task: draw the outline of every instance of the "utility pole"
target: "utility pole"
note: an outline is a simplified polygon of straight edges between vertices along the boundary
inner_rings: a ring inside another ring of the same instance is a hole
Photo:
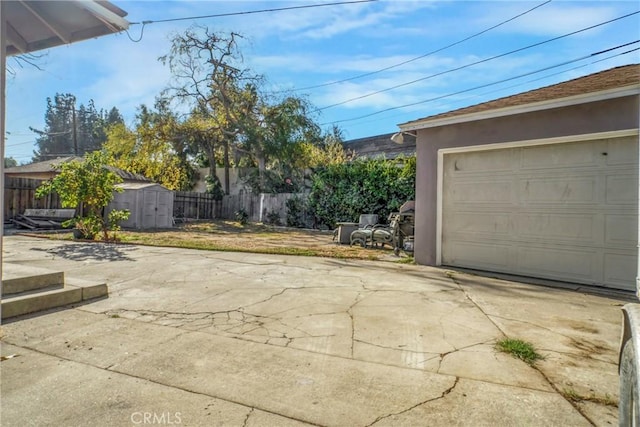
[[[71,108],[58,106],[58,105],[52,106],[55,108],[60,109],[64,111],[71,111],[72,115],[72,121],[71,125],[72,127],[71,131],[72,135],[73,153],[74,156],[78,156],[79,152],[78,142],[77,137],[77,121],[76,99],[74,95],[73,97]]]
[[[77,140],[76,119],[75,98],[74,101],[72,112],[72,135],[74,151],[74,156],[78,156],[78,144]]]

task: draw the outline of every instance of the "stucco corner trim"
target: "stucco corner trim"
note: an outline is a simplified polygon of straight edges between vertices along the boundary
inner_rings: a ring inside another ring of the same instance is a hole
[[[443,181],[444,167],[444,155],[446,150],[440,149],[437,153],[437,176],[436,213],[436,266],[442,266],[442,234],[443,194],[444,185]]]

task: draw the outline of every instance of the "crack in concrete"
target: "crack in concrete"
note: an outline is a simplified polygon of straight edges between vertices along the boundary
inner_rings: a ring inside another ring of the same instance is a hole
[[[373,289],[372,287],[373,285],[368,286],[365,284],[362,285],[363,290],[370,292],[386,292],[406,294],[417,294],[425,298],[428,298],[428,293],[425,293],[425,291],[412,291],[404,289],[383,288]]]
[[[597,351],[603,352],[603,350],[611,353],[614,357],[617,356],[615,351],[583,338],[583,342],[579,341],[573,336],[567,335],[544,326],[527,321],[496,315],[489,315],[497,318],[509,321],[525,324],[545,330],[551,333],[565,338],[570,341],[569,345],[577,349],[580,353],[565,352],[557,350],[547,349],[540,349],[546,351],[586,358],[599,362],[618,365],[616,362],[607,361],[594,356]]]
[[[593,426],[596,426],[592,419],[579,407],[577,403],[572,401],[565,396],[544,372],[538,367],[534,365],[529,366],[539,372],[552,389],[566,401],[586,420]],[[496,328],[505,337],[507,337],[506,333],[499,326],[491,317],[492,315],[487,314],[473,298],[466,291],[455,277],[455,273],[447,270],[444,275],[449,278],[452,282],[456,284],[468,300],[472,302],[477,308]]]
[[[459,289],[468,301],[470,301],[489,321],[493,324],[496,329],[506,337],[506,335],[502,329],[500,328],[498,324],[491,319],[490,315],[486,313],[483,309],[467,292],[462,286],[458,280],[456,280],[454,273],[449,271],[445,271],[445,277],[448,277]]]
[[[437,373],[439,373],[445,358],[450,355],[454,353],[460,352],[460,351],[475,347],[477,346],[486,345],[493,342],[494,340],[495,339],[491,339],[486,341],[472,344],[458,348],[456,348],[453,345],[454,349],[448,352],[438,354],[440,358],[436,372]],[[429,360],[432,360],[430,359],[426,359],[425,362]]]
[[[586,353],[580,354],[576,354],[571,352],[567,352],[558,350],[544,348],[540,348],[540,352],[541,351],[552,353],[554,353],[581,358],[587,358],[598,362],[607,364],[615,366],[617,370],[618,363],[615,361],[610,361],[604,360],[594,357],[590,354]]]
[[[412,406],[399,412],[389,414],[381,416],[377,418],[371,423],[365,427],[370,427],[385,419],[395,416],[401,415],[410,411],[418,407],[444,398],[454,390],[457,385],[459,381],[459,377],[456,376],[453,385],[447,389],[443,391],[441,395],[437,397],[426,400]]]
[[[193,390],[189,388],[152,379],[138,375],[117,370],[117,369],[106,368],[86,362],[80,361],[57,354],[49,353],[27,345],[12,343],[4,339],[2,340],[18,348],[22,348],[39,354],[48,356],[56,359],[91,367],[99,370],[117,374],[126,377],[133,378],[150,383],[159,385],[173,389],[182,391],[196,395],[205,396],[211,398],[245,407],[250,409],[249,413],[245,419],[245,425],[248,420],[249,416],[257,409],[276,416],[314,426],[321,427],[321,425],[309,420],[305,420],[282,414],[273,411],[266,408],[258,408],[250,406],[245,403],[231,399]],[[117,364],[111,365],[116,366]]]
[[[243,423],[243,427],[246,427],[248,423],[249,419],[253,413],[255,409],[255,408],[252,407],[247,414]]]
[[[352,359],[354,356],[355,330],[355,319],[352,311],[355,306],[363,300],[360,298],[362,294],[360,291],[356,296],[355,301],[349,307],[346,312],[350,318],[351,330],[351,334],[350,355]]]
[[[424,355],[426,354],[430,354],[437,355],[437,353],[430,352],[426,351],[420,351],[404,349],[396,347],[386,346],[369,342],[362,340],[354,338],[353,341],[357,343],[368,345],[379,348],[386,349],[394,351],[409,353],[420,354]],[[429,360],[431,359],[426,359]]]
[[[595,427],[597,425],[582,409],[578,404],[578,403],[566,397],[565,395],[551,380],[541,369],[534,365],[530,366],[540,373],[556,393],[563,397],[569,404],[593,426]]]
[[[488,316],[493,317],[504,320],[516,322],[521,323],[539,328],[553,333],[569,339],[573,339],[573,337],[562,333],[547,327],[531,322],[524,320],[511,318],[494,314],[485,314]]]
[[[111,317],[119,316],[128,317],[127,313],[135,313],[141,315],[129,320],[135,320],[145,316],[151,316],[150,323],[179,329],[187,328],[186,333],[193,331],[208,332],[202,330],[211,327],[220,332],[232,335],[240,339],[246,339],[254,342],[258,341],[264,344],[287,347],[297,339],[320,338],[334,337],[336,334],[323,334],[319,335],[308,332],[300,328],[284,323],[281,319],[247,313],[242,308],[215,312],[184,313],[163,311],[124,309],[112,310],[102,313]],[[284,343],[277,343],[277,340],[284,340]],[[196,325],[199,321],[204,323]]]

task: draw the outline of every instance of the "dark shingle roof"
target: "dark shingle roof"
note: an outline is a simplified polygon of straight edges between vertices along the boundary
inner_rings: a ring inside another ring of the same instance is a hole
[[[66,162],[76,159],[80,160],[80,157],[64,157],[18,166],[13,167],[4,169],[5,173],[46,173],[54,171],[56,167]]]
[[[418,119],[404,123],[400,126],[414,124],[419,122],[477,113],[509,107],[513,107],[591,93],[640,84],[640,64],[631,64],[603,71],[567,81],[545,87],[466,107],[439,114]]]
[[[61,164],[72,161],[83,161],[82,157],[71,156],[69,157],[64,157],[33,163],[25,165],[7,168],[3,172],[13,174],[18,173],[22,174],[37,173],[47,173],[55,171]],[[149,182],[150,180],[142,175],[133,173],[111,166],[106,167],[124,180],[131,181]]]
[[[407,156],[415,154],[416,150],[416,143],[415,136],[409,135],[405,135],[405,141],[401,144],[395,143],[390,139],[393,133],[385,134],[345,141],[343,145],[345,149],[353,151],[357,157],[373,158],[383,156],[387,159],[393,159],[402,155]]]

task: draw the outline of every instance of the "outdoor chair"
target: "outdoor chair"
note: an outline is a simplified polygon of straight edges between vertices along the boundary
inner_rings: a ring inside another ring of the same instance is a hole
[[[361,215],[361,226],[350,234],[350,245],[358,244],[365,248],[381,245],[383,248],[385,244],[392,244],[394,240],[394,224],[389,225],[377,224],[378,216],[376,215],[370,215],[371,218],[362,225],[363,221],[363,215]],[[374,219],[376,223],[372,223]]]
[[[333,240],[338,242],[340,244],[350,244],[350,237],[353,231],[364,228],[368,226],[376,224],[378,220],[378,215],[374,214],[362,214],[359,218],[359,222],[337,222],[338,227],[334,231],[333,236]]]

